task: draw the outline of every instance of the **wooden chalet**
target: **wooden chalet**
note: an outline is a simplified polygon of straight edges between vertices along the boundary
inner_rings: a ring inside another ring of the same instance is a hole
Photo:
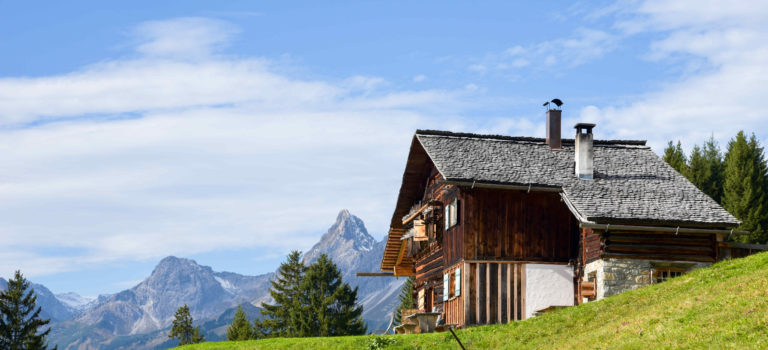
[[[441,312],[445,323],[462,326],[505,322],[525,319],[550,308],[578,304],[676,276],[695,268],[713,263],[731,253],[726,237],[745,233],[733,230],[740,222],[663,161],[643,141],[593,140],[593,124],[577,124],[575,139],[560,139],[560,110],[548,110],[547,115],[547,138],[515,137],[418,130],[413,137],[380,269],[398,276],[415,276],[414,291],[419,310]]]

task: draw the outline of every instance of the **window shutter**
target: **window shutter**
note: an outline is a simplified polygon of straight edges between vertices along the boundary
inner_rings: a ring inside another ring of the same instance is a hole
[[[457,268],[455,271],[455,288],[454,295],[458,297],[459,296],[461,295],[461,268]]]
[[[449,275],[447,272],[445,275],[444,273],[443,288],[443,301],[447,301],[449,298]]]

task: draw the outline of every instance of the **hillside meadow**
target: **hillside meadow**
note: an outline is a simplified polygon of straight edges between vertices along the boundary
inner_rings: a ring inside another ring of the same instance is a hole
[[[467,349],[596,349],[705,348],[768,349],[768,252],[741,259],[725,261],[668,281],[579,306],[557,310],[528,320],[500,325],[470,327],[456,332]],[[236,342],[207,343],[178,347],[183,350],[314,349],[363,349],[374,348],[397,349],[459,349],[450,332],[414,335],[362,336],[318,338],[281,338]]]

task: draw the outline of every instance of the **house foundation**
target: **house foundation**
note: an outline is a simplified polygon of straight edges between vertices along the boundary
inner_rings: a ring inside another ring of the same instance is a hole
[[[636,289],[660,281],[669,277],[703,267],[710,266],[712,263],[700,262],[679,262],[627,259],[606,258],[597,260],[585,265],[583,281],[596,281],[596,300],[630,290]]]

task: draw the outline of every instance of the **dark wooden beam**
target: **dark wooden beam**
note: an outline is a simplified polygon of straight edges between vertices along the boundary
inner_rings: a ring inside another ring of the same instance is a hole
[[[356,275],[358,277],[394,277],[396,276],[392,273],[382,272],[357,272]]]

